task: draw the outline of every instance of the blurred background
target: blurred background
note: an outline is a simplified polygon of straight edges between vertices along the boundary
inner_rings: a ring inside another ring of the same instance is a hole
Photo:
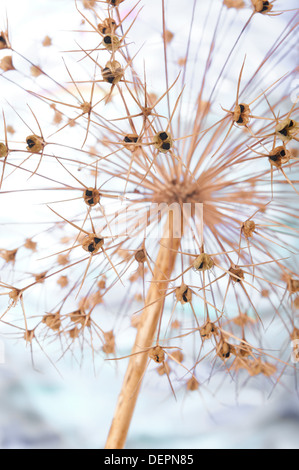
[[[102,361],[94,367],[91,353],[87,351],[81,364],[75,357],[64,356],[58,363],[51,364],[51,348],[45,352],[37,345],[24,347],[24,342],[14,334],[2,333],[0,339],[0,447],[4,449],[23,448],[28,449],[103,448],[126,367],[126,360],[115,363]],[[173,396],[166,378],[157,382],[156,371],[150,371],[144,381],[127,442],[127,448],[170,449],[236,448],[249,449],[276,448],[299,448],[299,401],[295,376],[291,371],[282,385],[271,384],[271,380],[220,378],[211,388],[207,382],[198,390],[187,394],[183,388],[177,390],[177,401]],[[41,63],[54,76],[60,76],[63,68],[61,57],[65,55],[63,51],[74,48],[74,30],[78,30],[82,18],[78,17],[73,0],[13,0],[2,0],[0,8],[0,28],[6,30],[7,16],[11,40],[15,49],[35,63]],[[141,22],[134,32],[136,44],[145,41],[148,48],[147,63],[153,72],[160,70],[161,64],[157,63],[153,45],[160,44],[161,19],[157,19],[157,7],[161,0],[145,1]],[[1,80],[1,104],[11,122],[19,123],[8,108],[6,101],[26,107],[24,91],[6,80]],[[172,30],[183,36],[187,34],[180,14],[182,1],[172,0],[167,4],[172,16]],[[262,27],[261,32],[271,43],[274,21],[277,27],[284,28],[289,18],[287,14],[277,18],[256,19]],[[268,47],[267,39],[262,44],[257,27],[256,43],[245,44],[258,59]],[[1,247],[24,230],[24,225],[10,232],[2,224],[0,230]],[[134,338],[134,332],[124,326],[124,334],[120,337],[119,352],[127,351]],[[1,204],[1,220],[23,221],[22,211],[18,214],[11,214],[9,206]],[[18,77],[18,72],[13,72],[12,81],[32,88],[32,77]],[[47,34],[52,38],[53,48],[49,48],[46,54],[40,50],[40,43]],[[297,1],[278,1],[275,8],[295,8]],[[122,299],[121,294],[110,307],[116,316]],[[175,42],[170,51],[175,61],[179,51],[179,45]],[[237,71],[244,56],[242,47],[234,66]],[[248,10],[238,12],[241,25],[248,17]],[[20,57],[16,57],[15,68],[25,66]],[[43,85],[42,78],[35,78],[38,87]],[[221,4],[220,0],[211,0],[208,4]],[[34,216],[39,217],[38,207]],[[274,334],[274,350],[276,338]]]

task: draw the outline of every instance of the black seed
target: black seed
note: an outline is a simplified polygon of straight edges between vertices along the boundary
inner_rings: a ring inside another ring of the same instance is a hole
[[[28,139],[27,142],[28,146],[30,149],[34,147],[35,143],[32,139]]]
[[[288,130],[286,126],[285,128],[278,132],[282,135],[287,136]]]
[[[230,356],[230,352],[229,352],[223,356],[226,358],[229,358]]]
[[[111,36],[107,35],[109,36],[105,36],[104,39],[104,43],[107,44],[111,44],[112,42]]]
[[[239,106],[241,114],[242,113],[245,111],[245,106],[241,104]]]
[[[182,296],[185,303],[188,303],[188,299],[186,295],[188,293],[188,289],[186,289],[186,290],[183,294],[183,296]]]
[[[170,150],[171,146],[171,144],[170,143],[166,143],[166,142],[162,144],[162,149],[165,150]]]
[[[92,198],[87,201],[89,203],[87,204],[93,205],[94,203],[94,199]]]
[[[86,190],[85,193],[86,197],[91,197],[93,193],[92,191],[88,190]]]
[[[130,137],[126,136],[125,135],[124,141],[130,143],[132,142],[132,139]]]
[[[237,121],[238,124],[242,124],[243,122],[244,121],[242,116],[241,115]]]
[[[88,247],[88,251],[92,253],[93,251],[94,253],[95,249],[94,243],[91,243]]]
[[[286,154],[285,150],[281,150],[280,155],[282,157],[284,157]]]
[[[204,266],[204,262],[202,262],[199,267],[198,269],[202,269]]]
[[[107,29],[105,26],[103,29],[102,27],[102,33],[105,34]]]
[[[271,161],[275,162],[278,161],[279,157],[277,154],[275,155],[273,155],[269,157]]]
[[[95,237],[94,240],[94,241],[96,245],[102,242],[103,239]]]
[[[294,124],[293,120],[290,120],[289,127],[293,127],[294,125]]]
[[[168,134],[166,132],[162,132],[159,134],[159,138],[163,141],[167,140],[168,138]]]

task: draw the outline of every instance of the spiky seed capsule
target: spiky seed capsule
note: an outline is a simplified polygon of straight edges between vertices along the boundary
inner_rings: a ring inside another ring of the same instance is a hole
[[[31,152],[32,153],[39,153],[44,149],[45,145],[45,144],[42,138],[35,135],[31,135],[26,138],[27,148],[27,150]]]
[[[87,188],[83,193],[83,197],[85,202],[88,206],[92,207],[98,204],[100,200],[100,194],[98,190],[94,188]]]
[[[171,136],[168,132],[163,131],[156,134],[153,139],[154,146],[162,153],[166,153],[172,149],[173,145],[173,140]]]
[[[6,38],[6,33],[2,31],[0,35],[0,50],[6,49],[10,47],[9,46]]]
[[[113,60],[108,62],[107,63],[105,67],[102,71],[102,74],[103,80],[113,85],[116,85],[122,79],[124,72],[123,68],[122,68],[120,63],[117,61]]]
[[[235,107],[233,115],[233,121],[240,126],[245,126],[249,123],[250,119],[249,115],[251,114],[250,107],[246,104],[240,104]]]
[[[286,119],[279,123],[278,123],[275,129],[275,134],[279,136],[280,139],[284,142],[288,142],[291,140],[298,134],[299,130],[299,123],[295,121],[292,119]]]
[[[0,143],[0,158],[4,158],[7,157],[8,153],[8,149],[6,145],[2,143]]]
[[[207,254],[206,253],[202,253],[197,257],[193,263],[193,268],[197,271],[204,271],[212,269],[214,266],[214,262],[212,258]]]
[[[237,266],[231,266],[229,270],[231,280],[236,283],[238,283],[245,279],[244,271],[240,268]]]
[[[216,326],[215,328],[215,325],[209,321],[200,329],[200,334],[202,339],[204,340],[208,339],[209,341],[213,335],[217,335],[218,334],[218,330]]]
[[[135,255],[135,260],[139,263],[144,263],[146,261],[146,257],[145,253],[143,249],[139,250],[138,250]]]
[[[149,355],[150,359],[154,360],[156,363],[160,363],[164,362],[165,358],[165,354],[163,350],[160,346],[156,346],[149,351]]]
[[[98,237],[93,234],[90,234],[83,238],[82,248],[86,251],[92,254],[93,254],[97,253],[104,244],[104,239]]]
[[[198,390],[199,386],[199,383],[195,377],[191,377],[188,381],[186,387],[187,385],[187,390],[190,391],[194,391]]]
[[[191,302],[192,298],[192,292],[187,285],[183,284],[181,286],[176,289],[176,297],[177,301],[181,303],[183,305],[187,303]]]
[[[103,39],[102,44],[108,51],[113,51],[117,50],[120,46],[120,42],[119,37],[113,34],[106,34]]]
[[[287,163],[290,161],[291,157],[291,152],[288,150],[283,146],[280,146],[275,148],[270,152],[269,157],[269,162],[274,166],[280,169],[282,165]]]
[[[254,221],[250,220],[248,220],[243,224],[242,228],[242,232],[246,238],[251,238],[256,229],[256,225]]]
[[[288,281],[288,290],[291,294],[299,292],[299,280],[290,278]]]
[[[117,28],[116,22],[111,18],[106,18],[103,22],[98,24],[98,29],[103,35],[111,33],[115,33],[114,32]]]
[[[137,134],[127,134],[124,138],[123,143],[125,148],[126,148],[132,152],[134,152],[138,146],[134,144],[137,144],[139,137]]]
[[[273,4],[270,3],[272,2],[261,0],[252,0],[252,4],[255,10],[255,12],[265,14],[270,12],[273,8]]]
[[[217,354],[218,356],[224,360],[229,358],[234,352],[234,347],[228,343],[223,341],[218,349]]]

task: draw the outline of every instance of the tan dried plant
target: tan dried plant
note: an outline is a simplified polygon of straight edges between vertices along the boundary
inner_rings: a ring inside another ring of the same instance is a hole
[[[128,366],[105,447],[124,448],[139,391],[148,368],[157,368],[157,380],[165,381],[175,397],[182,387],[189,393],[197,391],[219,371],[226,377],[266,377],[270,388],[282,383],[284,375],[296,374],[297,346],[287,350],[285,344],[298,341],[299,274],[298,269],[298,175],[299,105],[290,95],[298,73],[296,38],[298,31],[298,12],[279,9],[279,2],[223,0],[181,3],[182,13],[173,11],[172,1],[160,0],[153,5],[160,34],[149,46],[137,35],[152,28],[146,24],[146,8],[134,0],[74,1],[74,14],[78,17],[79,31],[72,31],[75,47],[63,59],[63,79],[48,72],[42,63],[42,52],[38,64],[15,48],[9,26],[0,34],[2,80],[14,84],[23,96],[23,102],[6,102],[3,113],[0,151],[2,207],[13,196],[10,212],[15,222],[20,217],[24,225],[15,239],[1,241],[1,323],[4,328],[16,328],[32,350],[42,349],[55,367],[60,357],[90,348],[94,361],[97,355],[110,361],[128,360]],[[118,347],[118,335],[126,318],[137,332],[131,352]],[[263,341],[264,332],[275,324],[281,331],[281,342],[270,348]],[[55,33],[51,29],[39,42],[46,55],[55,45]],[[255,33],[263,41],[264,24],[270,48],[259,53],[252,46]],[[60,349],[56,359],[46,352],[55,339]],[[184,28],[176,29],[174,19],[184,15]],[[44,291],[51,292],[42,305],[36,301]],[[17,215],[24,195],[26,213]],[[116,298],[120,307],[117,315],[113,313]],[[204,376],[203,362],[209,366],[208,377]],[[37,209],[34,215],[28,201]],[[31,72],[32,88],[27,84]]]

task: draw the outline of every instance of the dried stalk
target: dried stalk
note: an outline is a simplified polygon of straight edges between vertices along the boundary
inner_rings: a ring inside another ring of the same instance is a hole
[[[165,281],[169,280],[174,267],[181,239],[174,231],[173,220],[173,213],[170,212],[166,225],[156,262],[153,278],[145,302],[145,306],[138,327],[135,343],[126,373],[120,394],[106,444],[106,449],[120,449],[124,447],[127,435],[142,381],[148,362],[148,355],[147,351],[139,354],[134,354],[152,346],[160,319],[162,314],[165,300],[165,290],[169,284]]]

